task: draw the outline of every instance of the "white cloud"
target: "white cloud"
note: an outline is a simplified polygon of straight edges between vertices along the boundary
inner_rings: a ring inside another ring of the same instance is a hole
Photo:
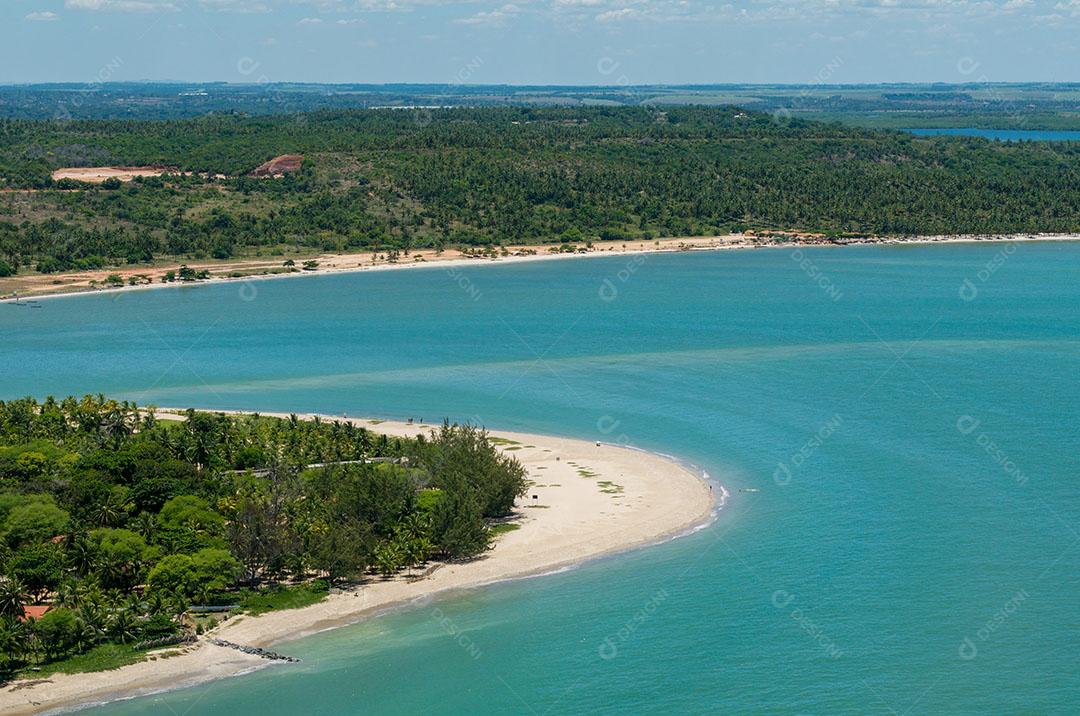
[[[273,6],[283,4],[281,0],[65,0],[65,7],[72,9],[96,11],[145,12],[162,11],[175,11],[185,7],[200,7],[206,10],[241,13],[269,12]]]
[[[317,17],[306,17],[299,20],[297,24],[302,25],[315,25],[322,24],[322,19]]]
[[[597,22],[606,23],[616,22],[624,20],[633,19],[641,15],[640,11],[636,9],[627,7],[611,10],[600,13],[595,17]]]
[[[177,5],[170,0],[65,0],[65,7],[78,10],[138,12],[173,11],[178,9]]]
[[[57,20],[59,16],[55,13],[50,11],[37,11],[29,13],[25,16],[25,20],[29,21],[44,22],[49,22]]]
[[[507,19],[522,12],[521,8],[512,4],[506,4],[499,8],[489,11],[481,11],[472,16],[455,20],[454,22],[458,24],[484,26],[499,26],[505,23]]]
[[[266,3],[261,0],[199,0],[199,4],[206,9],[211,10],[216,10],[222,12],[247,13],[258,13],[269,12],[270,8]]]

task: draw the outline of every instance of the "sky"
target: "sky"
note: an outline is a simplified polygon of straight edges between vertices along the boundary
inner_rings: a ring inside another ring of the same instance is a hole
[[[165,80],[247,82],[283,81],[384,83],[399,82],[612,85],[707,83],[795,83],[1080,81],[1080,0],[573,0],[114,0],[0,0],[0,83]]]

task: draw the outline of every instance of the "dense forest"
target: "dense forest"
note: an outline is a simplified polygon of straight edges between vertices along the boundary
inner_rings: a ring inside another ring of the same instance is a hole
[[[430,439],[389,438],[346,423],[188,412],[183,420],[165,420],[132,404],[88,396],[81,399],[0,401],[0,675],[53,663],[81,653],[108,648],[129,650],[176,640],[205,626],[192,612],[192,605],[227,605],[254,610],[311,603],[336,582],[374,573],[389,575],[432,559],[468,558],[488,549],[491,519],[507,515],[527,484],[524,467],[496,450],[481,429],[443,424]]]
[[[162,121],[108,120],[64,121],[0,120],[0,259],[8,270],[31,267],[45,272],[149,261],[157,257],[221,258],[302,248],[314,251],[367,249],[404,251],[416,246],[477,245],[709,235],[748,230],[796,230],[836,236],[1078,231],[1080,222],[1080,143],[1001,143],[966,137],[923,137],[820,123],[726,108],[500,108],[335,111],[254,117],[218,116]],[[177,174],[91,186],[49,177],[57,166],[168,165]],[[246,174],[271,157],[291,152],[306,156],[301,172],[278,179],[256,179]]]

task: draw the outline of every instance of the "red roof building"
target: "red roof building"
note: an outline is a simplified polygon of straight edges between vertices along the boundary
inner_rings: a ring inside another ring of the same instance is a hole
[[[24,607],[24,614],[20,619],[20,621],[25,621],[29,619],[39,619],[50,609],[50,605],[29,605]]]

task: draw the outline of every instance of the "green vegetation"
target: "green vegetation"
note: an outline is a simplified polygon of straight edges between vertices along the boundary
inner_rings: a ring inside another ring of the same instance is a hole
[[[251,614],[319,602],[335,582],[397,573],[430,560],[470,558],[488,549],[493,532],[488,522],[507,516],[526,485],[524,467],[492,446],[484,432],[470,426],[443,425],[431,438],[389,438],[346,423],[188,412],[179,420],[164,420],[131,404],[88,396],[82,399],[0,401],[0,675],[30,668],[76,670],[112,667],[139,658],[134,647],[200,631],[211,623],[189,607],[234,605]]]
[[[573,251],[585,243],[758,230],[800,230],[832,236],[1080,231],[1080,146],[1076,143],[996,143],[976,138],[926,137],[824,124],[732,108],[687,108],[447,109],[417,114],[406,111],[328,111],[299,116],[218,116],[159,122],[108,120],[59,123],[0,119],[0,186],[36,188],[36,192],[0,192],[0,257],[10,268],[27,267],[46,272],[148,262],[164,257],[187,260],[308,251],[373,249],[392,262],[417,247],[463,246],[490,254],[504,243],[560,242]],[[141,179],[112,188],[49,178],[54,167],[90,163],[170,165],[190,174]],[[245,174],[268,158],[288,151],[306,155],[301,171],[280,179],[252,179]]]
[[[304,607],[323,601],[329,595],[329,584],[324,580],[314,580],[310,582],[287,586],[279,585],[271,589],[253,592],[249,590],[242,591],[239,606],[245,612],[252,615],[257,615],[271,611]],[[498,525],[493,525],[489,533],[493,536],[497,533]]]
[[[112,643],[105,643],[94,647],[87,651],[41,665],[25,675],[37,678],[47,677],[56,673],[71,674],[109,670],[146,660],[148,653],[136,649],[129,645]]]
[[[493,524],[490,528],[491,537],[497,537],[510,532],[520,529],[520,524],[508,522]]]

